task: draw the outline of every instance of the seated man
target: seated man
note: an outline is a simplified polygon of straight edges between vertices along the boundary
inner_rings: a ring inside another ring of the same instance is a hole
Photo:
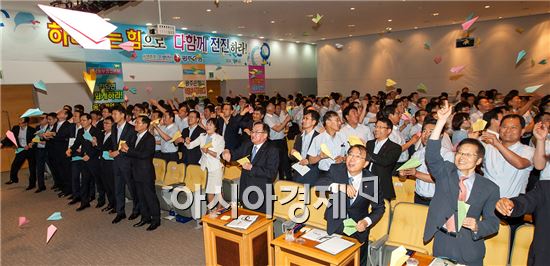
[[[476,167],[482,163],[485,152],[483,145],[477,140],[468,138],[461,141],[457,147],[454,163],[444,161],[441,155],[441,141],[440,137],[448,117],[452,114],[449,105],[445,100],[445,105],[437,113],[438,120],[427,144],[426,151],[426,162],[430,173],[435,181],[435,194],[431,201],[425,226],[423,239],[426,244],[434,237],[433,255],[437,257],[446,257],[467,265],[482,265],[485,254],[484,238],[498,232],[499,220],[495,214],[495,205],[499,198],[499,187],[485,177],[475,173]],[[461,202],[470,205],[464,220],[459,223],[458,218],[458,206]]]
[[[378,178],[366,169],[369,163],[367,159],[367,149],[361,145],[354,145],[348,151],[345,164],[332,164],[327,175],[317,183],[318,186],[329,186],[331,192],[336,194],[331,200],[331,206],[326,209],[325,218],[327,221],[327,233],[331,234],[335,233],[342,234],[344,229],[343,221],[347,218],[353,219],[357,223],[356,228],[357,232],[351,235],[362,243],[368,242],[370,228],[380,220],[385,210],[384,201],[380,187],[378,185],[378,191],[374,191],[374,185]],[[363,244],[360,250],[360,265],[366,265],[368,245]],[[337,209],[340,206],[345,206],[345,217],[340,217],[341,211]],[[366,177],[374,177],[374,180],[362,180]],[[375,197],[376,201],[373,201],[365,196]],[[345,200],[345,205],[337,201],[339,200]],[[369,212],[369,206],[372,206],[372,211]]]

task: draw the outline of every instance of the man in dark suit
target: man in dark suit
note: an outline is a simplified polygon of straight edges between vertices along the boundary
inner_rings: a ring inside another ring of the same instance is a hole
[[[444,161],[440,153],[441,145],[440,135],[451,112],[448,102],[444,105],[437,113],[438,120],[427,144],[425,157],[428,169],[434,178],[436,187],[434,196],[430,203],[425,227],[423,240],[427,243],[432,237],[434,238],[433,253],[435,257],[446,257],[454,260],[461,264],[472,265],[482,265],[485,254],[484,238],[498,232],[499,220],[495,214],[495,205],[499,198],[499,187],[491,181],[475,172],[476,167],[482,163],[485,151],[483,145],[476,139],[465,139],[458,144],[454,163]],[[458,221],[458,205],[470,206],[463,221]]]
[[[47,155],[46,161],[47,163],[53,178],[54,184],[51,189],[55,191],[60,191],[62,186],[62,182],[60,179],[60,175],[56,171],[56,157],[54,156],[55,152],[53,138],[51,135],[48,137],[49,132],[54,130],[57,123],[57,115],[55,112],[47,113],[48,125],[48,129],[40,136],[41,140],[45,140],[45,144]]]
[[[309,165],[308,157],[307,153],[313,142],[313,140],[319,133],[315,129],[319,121],[320,117],[319,113],[314,110],[306,110],[302,120],[302,134],[297,136],[296,136],[293,148],[291,152],[292,158],[297,158],[292,154],[299,153],[302,158],[298,163],[305,166],[309,167],[311,169],[303,176],[295,170],[292,179],[296,182],[305,184],[314,185],[318,180],[319,174],[318,163],[316,164]]]
[[[370,163],[369,170],[380,179],[380,185],[385,199],[391,200],[395,198],[395,193],[392,180],[393,172],[401,153],[401,146],[393,142],[389,139],[393,126],[390,120],[386,118],[381,118],[376,122],[374,132],[375,139],[368,141],[366,145]]]
[[[97,143],[99,144],[101,152],[100,156],[100,160],[101,170],[100,179],[104,189],[107,197],[108,203],[107,207],[102,209],[103,212],[107,211],[111,214],[116,213],[115,185],[114,178],[113,158],[109,157],[109,153],[113,146],[111,135],[114,122],[113,118],[110,116],[102,120],[104,128],[103,129],[103,134],[102,141]],[[101,198],[101,195],[98,197]]]
[[[100,169],[99,159],[100,151],[98,146],[98,142],[102,143],[103,137],[100,130],[97,129],[91,125],[92,120],[90,114],[86,113],[80,115],[80,123],[81,127],[78,131],[75,142],[69,149],[69,154],[76,152],[79,148],[81,150],[82,160],[81,179],[80,186],[80,206],[75,210],[80,211],[90,207],[90,199],[95,192],[96,191],[91,191],[91,185],[92,179],[97,179],[100,173],[98,172]]]
[[[242,165],[242,171],[240,179],[239,198],[245,208],[265,213],[267,209],[267,203],[272,205],[272,194],[267,194],[267,186],[271,186],[277,174],[279,161],[277,149],[270,144],[267,140],[269,133],[269,125],[259,122],[254,125],[252,130],[251,141],[242,145],[237,149],[233,151],[227,149],[222,153],[222,158],[227,161],[236,161],[244,157],[248,157],[250,162]],[[252,206],[250,205],[260,204],[258,201],[259,198],[256,192],[250,193],[250,187],[259,188],[263,194],[263,201],[259,207]],[[271,205],[268,210],[273,210]],[[248,194],[245,198],[245,190]]]
[[[29,184],[26,190],[30,190],[35,188],[36,180],[36,161],[35,150],[32,144],[32,140],[34,137],[35,129],[29,126],[29,117],[20,118],[19,124],[11,129],[17,142],[17,146],[15,158],[12,162],[10,170],[10,180],[4,184],[18,183],[18,173],[25,160],[28,160],[30,174],[29,179]],[[16,146],[9,138],[5,137],[1,142],[1,147],[6,146]]]
[[[151,121],[147,116],[139,116],[136,120],[135,129],[137,132],[136,140],[129,143],[122,144],[121,152],[126,154],[131,159],[132,171],[133,177],[135,181],[136,190],[141,203],[140,207],[141,221],[133,226],[140,227],[146,224],[150,224],[146,231],[155,230],[160,224],[160,208],[158,200],[156,196],[155,187],[155,172],[153,163],[153,159],[155,150],[155,137],[148,132],[149,125]]]
[[[61,183],[60,185],[61,192],[57,195],[60,197],[70,196],[72,192],[71,171],[71,159],[66,156],[66,151],[69,145],[69,139],[73,137],[75,131],[74,126],[75,125],[66,120],[72,119],[72,112],[64,108],[57,112],[57,122],[52,131],[45,133],[44,135],[47,139],[51,139],[53,146],[53,154],[48,156],[54,156],[54,169],[53,174],[58,175],[58,179]]]
[[[217,133],[223,136],[225,141],[225,149],[233,150],[240,146],[239,127],[242,117],[243,116],[233,116],[233,106],[229,103],[224,103],[222,106],[222,110],[221,117],[217,117],[217,123],[216,127],[217,129]],[[245,109],[240,111],[245,113],[247,109]]]
[[[120,153],[119,149],[121,143],[131,143],[135,141],[136,133],[133,126],[126,122],[126,111],[122,106],[113,107],[112,115],[115,123],[112,129],[111,137],[113,145],[110,153],[110,157],[114,158],[113,166],[114,170],[115,187],[116,207],[117,215],[112,223],[117,223],[126,218],[125,209],[125,198],[126,186],[128,186],[133,202],[132,214],[130,215],[129,220],[135,220],[139,215],[139,199],[136,194],[135,183],[132,176],[131,163],[130,159],[125,153]]]
[[[40,193],[46,189],[44,176],[46,163],[47,162],[48,154],[46,146],[46,141],[42,137],[44,133],[50,130],[49,119],[44,113],[41,117],[39,126],[37,126],[36,131],[36,137],[32,139],[36,152],[36,173],[38,185],[38,189],[34,193]]]
[[[199,146],[192,149],[188,149],[183,145],[183,141],[188,137],[193,141],[203,133],[206,131],[198,125],[200,117],[200,114],[194,110],[189,112],[188,117],[188,123],[189,127],[183,129],[182,133],[181,142],[179,142],[178,146],[183,155],[181,161],[186,165],[191,165],[189,164],[198,165],[199,161],[202,155],[202,153]]]
[[[344,220],[351,218],[357,223],[356,228],[357,232],[351,235],[362,243],[368,242],[370,228],[380,220],[385,211],[384,200],[381,189],[374,182],[378,183],[378,178],[368,171],[367,167],[369,163],[367,159],[367,151],[365,147],[361,145],[355,145],[349,149],[345,164],[332,164],[327,175],[318,181],[317,186],[328,186],[328,190],[334,193],[331,199],[331,205],[325,210],[325,218],[327,222],[327,233],[331,234],[335,233],[342,234],[344,229]],[[368,244],[362,244],[360,251],[360,265],[367,265]],[[367,177],[372,177],[371,180],[362,180]],[[341,210],[342,207],[345,207],[345,211]],[[370,206],[372,210],[368,212]],[[374,188],[378,188],[377,192]]]

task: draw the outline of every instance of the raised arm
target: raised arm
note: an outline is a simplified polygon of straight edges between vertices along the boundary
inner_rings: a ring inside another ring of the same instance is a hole
[[[533,132],[536,140],[536,145],[534,157],[533,159],[535,168],[538,170],[541,170],[545,168],[546,164],[549,159],[545,152],[546,146],[545,148],[546,142],[546,137],[548,134],[548,129],[541,121],[535,125]]]

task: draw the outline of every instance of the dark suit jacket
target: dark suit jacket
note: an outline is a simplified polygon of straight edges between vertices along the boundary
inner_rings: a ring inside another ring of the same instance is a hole
[[[113,145],[112,139],[109,135],[109,137],[106,141],[105,138],[105,132],[103,132],[101,133],[102,137],[102,141],[100,143],[98,140],[98,147],[101,152],[98,156],[102,157],[103,151],[112,151]],[[111,135],[112,137],[112,134]]]
[[[100,145],[103,141],[103,134],[95,127],[91,126],[89,132],[91,136],[96,138],[98,144],[97,146],[93,146],[91,141],[85,140],[83,136],[84,132],[84,128],[79,129],[74,143],[71,147],[72,152],[75,153],[78,148],[81,147],[81,156],[87,155],[90,157],[90,161],[94,161],[98,160],[98,159],[101,154],[101,147]]]
[[[179,148],[183,155],[183,163],[187,165],[189,164],[193,164],[198,165],[200,159],[202,155],[202,153],[199,146],[196,147],[192,149],[187,149],[183,143],[179,143]],[[191,141],[195,140],[196,138],[200,136],[201,133],[205,133],[205,130],[197,125],[192,134],[189,136],[189,131],[190,133],[189,127],[183,129],[182,134],[182,136],[185,140],[185,138],[190,137]]]
[[[380,186],[376,185],[374,181],[363,181],[361,187],[363,193],[372,197],[377,196],[377,202],[374,202],[359,193],[351,205],[346,194],[340,191],[337,192],[334,198],[330,200],[332,204],[325,210],[325,219],[327,222],[327,233],[331,234],[336,233],[342,234],[344,229],[343,222],[347,217],[338,217],[339,211],[336,207],[343,206],[342,201],[345,202],[346,214],[356,222],[368,217],[372,222],[368,229],[362,232],[357,232],[351,235],[361,242],[367,242],[370,228],[380,220],[385,211],[384,200]],[[347,168],[345,164],[332,164],[328,172],[328,175],[317,183],[317,186],[329,186],[333,183],[342,184],[349,184],[349,177],[347,172]],[[364,168],[363,173],[363,177],[370,177],[374,175]],[[367,210],[372,206],[371,213]],[[375,189],[377,189],[377,195],[375,195]],[[337,199],[335,203],[333,199]]]
[[[65,157],[65,151],[68,149],[69,139],[75,137],[75,124],[71,123],[67,121],[64,121],[59,128],[57,122],[52,130],[56,132],[56,135],[52,138],[53,148],[57,156]]]
[[[310,170],[306,175],[302,176],[297,172],[296,171],[293,175],[293,179],[297,182],[302,183],[306,183],[311,185],[315,184],[318,180],[319,173],[318,164],[313,164],[315,165],[309,165],[307,166],[311,169]],[[296,136],[293,148],[299,152],[300,153],[302,152],[302,148],[303,138],[301,134]],[[307,148],[311,147],[313,140],[320,133],[315,130],[314,131],[309,145]],[[292,159],[295,156],[291,156]],[[306,156],[309,157],[309,155]]]
[[[131,125],[127,121],[122,130],[122,135],[121,133],[120,140],[121,140],[127,141],[126,142],[129,147],[134,140],[135,140],[136,136],[136,132],[133,125]],[[112,145],[113,143],[111,150],[114,151],[118,150],[119,142],[118,140],[117,142],[118,130],[116,122],[112,127],[111,133]],[[124,153],[121,153],[113,159],[115,162],[120,161],[124,161],[129,162],[128,159]],[[154,149],[153,147],[153,151],[154,153]]]
[[[134,179],[138,182],[154,182],[155,178],[155,172],[153,163],[153,159],[155,151],[155,138],[147,130],[144,135],[135,146],[136,139],[129,144],[128,143],[129,148],[126,156],[131,159],[132,173]]]
[[[253,186],[260,188],[264,194],[264,199],[268,196],[266,193],[266,185],[272,184],[277,174],[279,162],[278,150],[267,140],[256,153],[254,160],[251,160],[252,167],[251,171],[245,170],[243,168],[240,179],[239,197],[242,202],[243,200],[243,193],[246,188]],[[252,142],[245,143],[235,150],[231,152],[231,157],[234,162],[248,155],[250,161],[251,158],[252,150],[254,146]],[[257,200],[257,196],[256,193],[249,194],[250,203],[254,204]],[[262,206],[256,210],[265,213],[266,209],[265,199]]]
[[[543,266],[550,261],[550,180],[541,180],[536,185],[534,189],[525,194],[511,199],[514,203],[514,208],[511,216],[515,217],[522,216],[525,214],[534,213],[535,223],[535,227],[534,238],[529,251],[528,261],[528,265],[538,265]]]
[[[488,179],[476,173],[476,177],[473,186],[467,201],[470,206],[466,217],[476,218],[479,230],[476,234],[470,230],[463,228],[459,231],[456,243],[463,242],[455,247],[446,247],[459,249],[464,261],[482,261],[485,254],[484,238],[498,232],[499,224],[499,220],[495,214],[495,209],[496,203],[499,199],[499,187]],[[444,161],[440,153],[441,147],[441,140],[428,140],[425,157],[429,172],[431,173],[435,180],[435,193],[429,207],[427,219],[424,231],[424,242],[428,242],[454,213],[456,222],[458,208],[457,203],[459,192],[459,178],[457,169],[454,163]],[[483,220],[479,220],[482,216]]]
[[[240,127],[239,127],[242,116],[238,115],[236,116],[231,116],[227,125],[226,126],[225,134],[221,134],[223,133],[224,120],[220,117],[217,118],[217,133],[224,136],[225,148],[228,149],[233,150],[240,146],[240,137],[238,132]]]
[[[386,199],[390,200],[395,198],[395,193],[392,180],[393,172],[395,168],[397,162],[401,153],[401,146],[395,143],[388,139],[380,149],[378,154],[374,154],[376,139],[367,142],[366,145],[367,151],[370,158],[370,163],[373,164],[372,169],[371,168],[373,174],[379,176],[380,180],[380,185],[385,198]]]
[[[27,126],[26,135],[26,137],[25,135],[27,145],[32,142],[32,140],[34,137],[34,133],[36,132],[35,128],[31,127],[32,126]],[[18,136],[20,131],[20,127],[21,126],[17,125],[13,127],[12,127],[11,131],[12,131],[16,139],[18,147],[21,148],[23,147],[22,143],[20,143]],[[12,141],[5,137],[1,142],[3,146],[12,147],[10,146],[15,146]]]

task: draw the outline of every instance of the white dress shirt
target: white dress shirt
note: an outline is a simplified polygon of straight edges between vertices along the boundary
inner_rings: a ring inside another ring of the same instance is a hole
[[[313,142],[308,150],[307,155],[314,156],[318,156],[321,152],[321,144],[325,144],[330,151],[333,158],[340,156],[345,156],[349,146],[347,139],[341,132],[336,132],[334,137],[330,136],[326,131],[321,133],[314,138]],[[336,161],[330,158],[320,159],[318,166],[320,170],[324,171],[328,171],[331,165]]]

